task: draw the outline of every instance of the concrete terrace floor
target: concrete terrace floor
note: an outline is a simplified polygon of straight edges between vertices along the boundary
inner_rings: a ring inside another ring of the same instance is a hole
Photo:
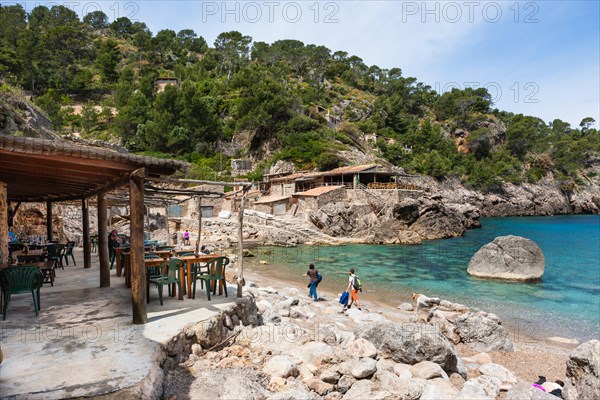
[[[154,365],[155,353],[160,343],[165,343],[174,336],[187,324],[206,320],[228,307],[235,299],[235,291],[229,290],[230,297],[215,296],[208,302],[204,291],[199,288],[195,300],[189,299],[185,296],[183,301],[168,297],[165,287],[164,306],[160,306],[157,288],[151,285],[148,309],[148,323],[144,325],[132,325],[131,291],[125,287],[124,278],[116,276],[115,269],[111,270],[111,288],[99,288],[99,271],[97,254],[92,254],[92,269],[83,270],[82,250],[75,250],[77,266],[71,265],[57,271],[54,287],[44,283],[41,292],[41,309],[39,317],[35,317],[33,302],[30,294],[13,295],[5,321],[0,322],[0,337],[4,360],[0,365],[0,398],[54,399],[105,394],[135,385],[147,376]]]

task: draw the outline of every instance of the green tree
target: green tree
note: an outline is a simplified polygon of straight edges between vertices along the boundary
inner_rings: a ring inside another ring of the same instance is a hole
[[[543,120],[535,117],[518,114],[513,117],[509,124],[506,134],[506,146],[512,154],[522,160],[529,151],[535,150],[539,152],[543,151],[547,149],[547,136],[549,132],[547,127]]]
[[[80,121],[81,119],[81,125],[84,132],[89,134],[95,130],[97,126],[99,119],[99,114],[96,110],[95,104],[91,101],[87,101],[82,108],[81,116]]]
[[[64,100],[60,92],[54,89],[49,89],[45,94],[36,98],[36,103],[48,116],[55,130],[62,130],[62,126],[65,116],[62,110],[62,103],[64,103]]]
[[[96,63],[97,65],[103,80],[107,83],[113,83],[117,81],[119,77],[117,67],[121,59],[121,54],[118,48],[116,41],[110,39],[101,42],[98,51],[96,58]]]
[[[221,74],[226,71],[227,75],[227,80],[230,80],[237,68],[248,60],[249,52],[249,46],[252,41],[251,36],[243,36],[240,32],[234,31],[219,34],[214,43],[220,65],[219,71]]]
[[[124,38],[129,36],[133,34],[134,32],[133,24],[129,18],[125,17],[119,17],[112,22],[109,27],[118,37]]]
[[[104,12],[100,10],[96,10],[89,13],[84,16],[83,22],[88,25],[95,29],[104,29],[108,27],[108,16]]]

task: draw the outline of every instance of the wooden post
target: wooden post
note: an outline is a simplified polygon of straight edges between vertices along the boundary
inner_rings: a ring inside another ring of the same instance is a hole
[[[198,224],[198,236],[195,250],[196,254],[199,254],[200,248],[201,233],[202,215],[202,208],[201,210],[202,199],[201,197],[197,197],[198,205],[198,211],[199,217]]]
[[[133,324],[145,324],[147,321],[146,298],[147,300],[146,285],[146,270],[144,262],[144,183],[145,169],[142,168],[131,173],[129,186],[130,190],[130,231],[131,241],[130,254],[131,288],[132,292]]]
[[[100,192],[97,196],[98,231],[98,252],[99,258],[100,280],[100,287],[110,287],[110,265],[108,245],[107,209],[107,204],[104,192]]]
[[[167,237],[167,246],[170,246],[171,244],[171,238],[169,224],[169,205],[167,202],[167,205],[165,207],[166,223]]]
[[[238,243],[239,247],[238,252],[238,258],[236,275],[237,287],[237,297],[242,297],[242,289],[245,284],[245,281],[243,275],[243,220],[245,205],[247,194],[249,187],[245,187],[243,191],[240,208],[238,212]]]
[[[47,212],[46,217],[47,237],[47,242],[52,242],[52,202],[47,200],[46,205]]]
[[[8,196],[8,192],[6,183],[0,180],[0,264],[10,264],[9,256],[8,235],[9,230],[8,217],[9,212]]]
[[[90,238],[89,209],[88,202],[87,198],[82,198],[82,212],[83,246],[83,250],[84,268],[91,268],[91,255]]]

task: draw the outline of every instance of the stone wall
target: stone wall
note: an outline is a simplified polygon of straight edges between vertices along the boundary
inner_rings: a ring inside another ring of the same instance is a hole
[[[355,189],[346,189],[348,202],[352,204],[358,203],[363,204],[370,204],[377,201],[377,198],[387,204],[398,203],[407,198],[416,199],[423,195],[423,191],[417,190],[380,189],[365,190]]]
[[[348,197],[347,193],[348,191],[344,188],[339,188],[328,192],[324,193],[317,198],[317,203],[319,207],[321,207],[328,203],[341,201],[345,201]]]
[[[8,211],[7,188],[6,183],[0,181],[0,252],[1,256],[0,258],[0,262],[4,263],[8,258]]]

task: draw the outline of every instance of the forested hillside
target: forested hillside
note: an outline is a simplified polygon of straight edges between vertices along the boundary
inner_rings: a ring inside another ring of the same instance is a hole
[[[248,177],[258,179],[265,167],[280,159],[290,161],[302,169],[329,169],[351,161],[344,155],[353,152],[372,154],[409,171],[441,178],[458,175],[467,186],[485,191],[497,189],[504,182],[537,182],[543,178],[555,180],[566,190],[574,190],[594,177],[585,169],[600,157],[600,135],[592,118],[585,118],[577,128],[557,119],[548,124],[535,116],[516,115],[495,109],[486,89],[465,89],[439,94],[415,78],[403,76],[400,68],[385,69],[366,65],[360,57],[321,46],[283,39],[269,45],[235,31],[221,33],[211,45],[192,30],[162,30],[153,35],[145,24],[122,17],[112,22],[100,10],[80,18],[64,6],[37,7],[27,14],[21,6],[0,6],[0,80],[0,113],[7,93],[31,93],[34,103],[47,113],[56,131],[117,142],[133,151],[184,159],[198,166],[192,173],[199,177],[220,172],[227,175],[228,158],[248,157],[255,162],[255,171]],[[160,92],[155,84],[159,78],[178,78],[179,85],[168,85]],[[6,118],[0,115],[0,132]]]

